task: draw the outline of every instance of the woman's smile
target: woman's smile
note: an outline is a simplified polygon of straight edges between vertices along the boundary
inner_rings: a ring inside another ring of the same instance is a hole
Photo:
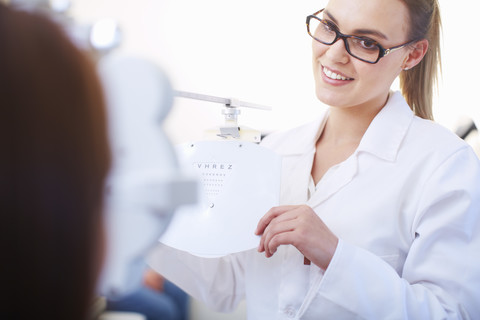
[[[322,70],[324,74],[325,75],[329,78],[335,80],[339,80],[346,81],[355,80],[352,78],[348,77],[337,71],[330,70],[330,69],[324,66],[321,67],[323,67]]]
[[[322,78],[324,82],[330,85],[337,86],[345,85],[351,83],[354,79],[336,70],[333,70],[321,65],[321,68]]]

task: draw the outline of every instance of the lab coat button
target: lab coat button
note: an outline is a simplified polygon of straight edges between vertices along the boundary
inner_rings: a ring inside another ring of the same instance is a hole
[[[294,318],[296,313],[295,312],[294,308],[292,307],[286,307],[284,310],[284,314],[289,318]]]

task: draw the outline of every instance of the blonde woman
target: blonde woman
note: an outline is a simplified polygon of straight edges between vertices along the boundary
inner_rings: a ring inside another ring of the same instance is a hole
[[[480,313],[480,211],[480,163],[471,148],[452,133],[432,121],[432,93],[440,63],[439,35],[440,18],[437,0],[330,0],[325,8],[307,17],[308,32],[313,39],[313,71],[318,99],[331,107],[320,119],[304,126],[267,137],[262,143],[283,156],[281,206],[273,208],[260,220],[255,231],[261,238],[258,249],[217,259],[203,260],[162,246],[151,262],[159,271],[199,299],[220,310],[229,310],[246,297],[248,319],[465,319],[477,317]],[[389,87],[400,76],[401,92],[392,92]],[[168,265],[157,262],[169,258]]]

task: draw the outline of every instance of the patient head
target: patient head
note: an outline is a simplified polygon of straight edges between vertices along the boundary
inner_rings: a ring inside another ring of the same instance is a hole
[[[2,260],[0,267],[2,294],[0,298],[0,318],[17,319],[84,319],[93,294],[102,258],[102,197],[103,183],[109,167],[110,157],[107,139],[105,113],[102,90],[93,65],[88,58],[73,45],[58,26],[43,16],[11,10],[0,3],[0,155],[0,177],[1,207],[0,242],[2,246]]]

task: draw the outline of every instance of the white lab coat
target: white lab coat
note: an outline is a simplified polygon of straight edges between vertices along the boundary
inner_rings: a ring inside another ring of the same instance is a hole
[[[293,246],[281,246],[269,260],[254,250],[220,258],[203,259],[160,245],[150,257],[150,265],[192,295],[218,310],[229,311],[241,300],[246,297],[248,319],[464,319],[480,317],[480,162],[469,146],[446,129],[432,122],[415,117],[399,92],[391,94],[387,104],[372,122],[357,149],[348,159],[328,170],[316,187],[311,185],[311,172],[316,142],[329,111],[316,122],[282,133],[274,134],[266,138],[262,145],[271,148],[283,156],[281,204],[305,204],[310,205],[340,240],[332,261],[325,272],[314,265],[304,265],[303,255]]]

